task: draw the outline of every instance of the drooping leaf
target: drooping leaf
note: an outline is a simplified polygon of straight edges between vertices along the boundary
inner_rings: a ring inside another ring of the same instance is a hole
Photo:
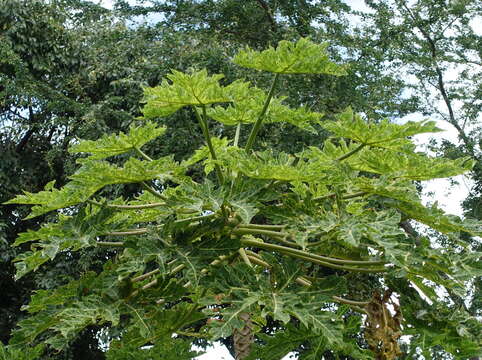
[[[458,360],[462,360],[482,355],[482,342],[480,336],[482,329],[480,321],[472,317],[464,310],[453,305],[450,307],[445,304],[439,303],[432,304],[430,307],[421,301],[414,301],[419,297],[409,297],[408,294],[403,294],[401,299],[402,303],[408,311],[405,316],[406,321],[411,327],[405,327],[404,334],[411,335],[411,343],[413,346],[409,356],[413,355],[420,350],[424,353],[430,353],[430,349],[438,346],[454,356],[453,357]]]
[[[435,158],[415,153],[411,153],[393,152],[388,150],[370,149],[363,149],[358,156],[351,164],[355,169],[382,175],[388,175],[398,178],[414,180],[428,180],[459,175],[470,171],[474,165],[474,161],[468,158],[461,158],[454,160],[450,160],[442,158]]]
[[[89,140],[85,140],[69,148],[69,152],[74,153],[90,153],[89,160],[102,159],[128,152],[137,148],[141,148],[146,143],[162,135],[166,129],[165,127],[159,127],[154,123],[148,122],[142,126],[131,126],[129,132],[125,135],[122,131],[119,134],[105,135],[101,138],[95,141]]]
[[[346,111],[339,115],[337,121],[324,122],[322,126],[327,130],[338,136],[354,140],[361,144],[395,150],[413,151],[413,146],[407,137],[423,133],[439,132],[443,130],[437,128],[434,121],[412,122],[410,121],[402,125],[395,124],[385,120],[379,123],[370,123],[362,119],[360,115],[354,113],[349,107]]]
[[[59,350],[65,347],[77,334],[81,330],[90,325],[107,323],[117,324],[119,320],[119,315],[117,307],[110,304],[103,303],[98,297],[85,298],[81,301],[75,301],[67,307],[54,310],[46,310],[33,315],[19,323],[19,328],[14,334],[11,344],[16,346],[30,344],[34,342],[38,335],[48,330],[54,331],[54,335],[45,341],[47,343]]]
[[[162,181],[182,178],[183,168],[173,161],[172,157],[167,157],[151,161],[139,160],[135,158],[131,158],[121,167],[113,165],[105,161],[87,160],[82,160],[82,167],[74,174],[70,177],[72,181],[62,188],[58,189],[53,188],[53,183],[49,183],[45,188],[45,190],[34,194],[27,192],[23,195],[19,195],[13,199],[9,200],[6,204],[30,204],[34,205],[30,214],[27,218],[32,218],[48,212],[78,204],[85,201],[96,192],[107,185],[129,183],[138,183],[146,180],[157,179]]]
[[[436,230],[446,234],[452,233],[465,232],[475,236],[480,236],[482,233],[482,227],[480,223],[467,220],[463,221],[459,217],[452,215],[448,215],[435,204],[428,207],[411,202],[392,200],[387,200],[383,202],[389,206],[398,209],[408,217],[427,225]]]
[[[77,251],[84,248],[95,246],[99,235],[102,235],[109,226],[102,225],[111,215],[113,209],[102,209],[101,211],[91,214],[86,214],[86,210],[84,209],[73,217],[62,216],[57,223],[48,224],[35,231],[30,231],[21,234],[14,244],[16,246],[26,242],[39,241],[31,245],[32,251],[28,251],[20,254],[14,259],[16,270],[16,279],[20,278],[29,272],[37,270],[42,264],[55,258],[58,253],[65,251]]]

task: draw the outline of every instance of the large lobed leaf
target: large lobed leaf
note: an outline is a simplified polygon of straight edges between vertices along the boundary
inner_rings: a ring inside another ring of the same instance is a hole
[[[69,152],[74,153],[90,153],[89,158],[93,160],[97,159],[101,159],[121,154],[128,152],[132,150],[141,148],[144,144],[162,135],[166,129],[165,127],[159,127],[154,123],[148,122],[143,126],[131,126],[128,135],[121,132],[119,134],[105,135],[101,138],[95,141],[89,140],[82,141],[78,144],[74,145],[69,148]]]
[[[339,115],[337,121],[324,122],[322,126],[327,130],[339,137],[342,137],[357,141],[358,143],[387,149],[413,151],[413,146],[408,137],[418,134],[443,131],[436,127],[435,121],[414,122],[410,121],[402,125],[395,124],[390,122],[386,119],[378,123],[364,121],[360,115],[353,113],[352,109],[349,108]]]
[[[230,304],[216,312],[206,308],[206,312],[215,315],[222,315],[222,321],[213,323],[209,326],[214,338],[229,336],[236,328],[240,328],[243,324],[239,317],[242,312],[261,311],[262,319],[268,316],[285,324],[289,323],[292,317],[298,320],[306,327],[326,338],[330,344],[339,343],[342,330],[342,325],[334,315],[322,310],[323,305],[330,301],[332,294],[338,294],[343,291],[345,284],[341,278],[334,277],[321,280],[314,289],[305,290],[294,282],[300,272],[300,268],[297,262],[288,259],[281,264],[276,258],[266,253],[262,256],[274,267],[270,271],[270,275],[251,268],[244,264],[220,268],[207,280],[216,279],[215,287],[211,289],[212,293],[204,299],[206,304],[216,302],[216,298],[222,303]],[[271,277],[277,281],[270,281]]]
[[[162,181],[182,178],[183,168],[173,161],[171,156],[151,161],[139,160],[131,157],[122,167],[113,165],[106,161],[88,160],[79,160],[83,165],[69,178],[73,179],[67,185],[60,189],[54,189],[54,182],[48,183],[43,191],[36,193],[25,192],[24,195],[20,195],[6,202],[6,204],[29,204],[34,205],[30,214],[27,218],[32,218],[46,213],[55,210],[75,205],[84,202],[99,190],[108,185],[130,183],[137,183],[148,180],[157,179]]]
[[[249,86],[249,83],[245,82],[236,81],[225,88],[226,91],[232,99],[232,104],[226,107],[218,106],[208,109],[208,115],[215,120],[227,125],[231,125],[251,123],[255,123],[259,116],[265,103],[267,96],[266,92],[258,88]],[[284,98],[273,97],[270,102],[268,109],[263,120],[266,123],[284,122],[289,123],[304,130],[316,133],[312,125],[319,123],[323,114],[312,112],[304,107],[296,109],[292,109],[282,103]]]
[[[116,326],[119,320],[119,304],[110,294],[110,287],[115,285],[115,278],[112,273],[106,272],[99,275],[90,272],[83,275],[79,280],[75,280],[54,290],[48,291],[44,290],[38,291],[32,297],[31,304],[22,308],[30,312],[31,316],[21,321],[18,329],[16,329],[10,342],[12,346],[20,347],[35,343],[38,336],[48,331],[48,335],[45,342],[57,349],[62,349],[72,340],[76,337],[79,332],[89,325],[108,323]]]
[[[336,64],[330,61],[326,50],[327,44],[316,44],[306,38],[302,38],[295,43],[284,41],[280,41],[276,49],[272,48],[259,52],[248,48],[238,53],[233,60],[238,65],[249,68],[282,74],[326,74],[339,76],[346,74],[344,67]]]
[[[60,252],[69,251],[77,251],[81,249],[96,246],[98,238],[109,226],[106,223],[112,212],[112,209],[103,209],[96,213],[90,214],[86,213],[86,209],[82,209],[79,213],[71,217],[63,216],[55,223],[46,224],[36,231],[31,230],[20,234],[14,244],[16,246],[27,242],[38,241],[31,245],[31,251],[27,251],[19,254],[14,260],[16,269],[16,279],[20,278],[31,271],[35,271],[44,263],[55,258]]]
[[[455,160],[451,160],[443,158],[435,158],[416,153],[408,153],[377,149],[365,149],[360,152],[358,157],[350,164],[357,170],[369,172],[382,175],[389,175],[393,177],[421,181],[454,176],[465,173],[471,170],[475,162],[467,158],[460,158]]]
[[[200,106],[231,101],[231,99],[220,85],[219,80],[223,78],[223,75],[218,75],[208,76],[207,71],[203,70],[188,74],[173,70],[171,74],[166,76],[171,82],[170,84],[166,79],[157,87],[144,89],[144,102],[143,113],[145,118],[153,118],[166,116],[186,106]]]

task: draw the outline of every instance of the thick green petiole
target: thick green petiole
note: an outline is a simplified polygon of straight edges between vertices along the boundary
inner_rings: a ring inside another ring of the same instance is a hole
[[[146,160],[149,161],[153,161],[153,159],[151,158],[146,154],[138,147],[134,147],[134,150],[142,157]]]
[[[206,106],[204,105],[202,106],[203,112],[203,116],[200,115],[196,107],[194,105],[194,111],[197,119],[199,123],[207,144],[210,153],[213,160],[217,160],[217,158],[214,147],[213,147],[207,121]],[[215,166],[216,175],[220,184],[224,183],[224,177],[222,173],[221,169],[217,163]]]
[[[124,243],[120,242],[96,242],[96,246],[114,247],[125,247]]]
[[[241,130],[241,123],[238,123],[236,129],[234,141],[233,146],[237,147],[239,143],[240,134]]]
[[[147,204],[131,205],[109,204],[105,204],[92,200],[87,200],[87,203],[89,203],[100,207],[105,206],[109,208],[119,209],[126,210],[135,210],[153,208],[157,207],[166,206],[166,204],[164,203],[151,203]]]
[[[351,151],[347,153],[336,159],[336,161],[341,161],[346,159],[363,149],[366,145],[367,144],[362,144],[358,146],[358,147]]]
[[[287,225],[280,225],[262,224],[242,224],[238,225],[238,228],[245,228],[265,230],[269,230],[280,231],[287,227],[285,226]]]
[[[381,265],[385,263],[378,261],[362,261],[338,259],[312,254],[308,252],[283,246],[246,239],[241,239],[241,243],[246,246],[251,246],[267,250],[275,251],[304,260],[309,261],[324,266],[336,269],[357,272],[384,272],[387,270],[381,267],[373,268],[359,268],[353,266],[362,265],[366,266]]]
[[[247,228],[243,227],[240,227],[233,230],[233,233],[239,235],[264,235],[269,237],[280,238],[284,238],[289,235],[288,234],[275,231],[266,230],[260,229]]]
[[[150,186],[144,181],[141,184],[145,190],[149,192],[153,195],[163,200],[167,200],[167,198],[165,196],[158,192]]]
[[[270,103],[273,96],[276,85],[279,78],[279,74],[277,73],[274,78],[270,89],[261,112],[259,115],[257,120],[253,126],[245,147],[246,152],[251,150],[257,135],[260,129],[263,120]]]

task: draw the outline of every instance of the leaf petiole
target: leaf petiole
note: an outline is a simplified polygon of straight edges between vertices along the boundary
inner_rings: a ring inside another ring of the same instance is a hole
[[[260,129],[261,125],[266,113],[274,93],[274,90],[277,84],[279,77],[279,73],[276,73],[273,80],[271,87],[267,96],[261,112],[251,131],[245,147],[246,152],[251,150],[257,135]]]

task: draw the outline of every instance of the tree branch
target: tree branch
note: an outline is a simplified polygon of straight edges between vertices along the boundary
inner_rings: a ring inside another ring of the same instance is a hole
[[[420,31],[422,35],[429,45],[430,51],[434,66],[434,69],[437,75],[437,84],[436,88],[438,88],[446,105],[449,115],[448,121],[457,131],[471,155],[475,157],[475,153],[473,143],[467,136],[455,117],[451,101],[447,92],[443,76],[443,72],[440,67],[437,60],[437,51],[436,42],[424,28],[420,24],[420,20],[410,9],[404,1],[402,5],[412,19],[416,28]]]

